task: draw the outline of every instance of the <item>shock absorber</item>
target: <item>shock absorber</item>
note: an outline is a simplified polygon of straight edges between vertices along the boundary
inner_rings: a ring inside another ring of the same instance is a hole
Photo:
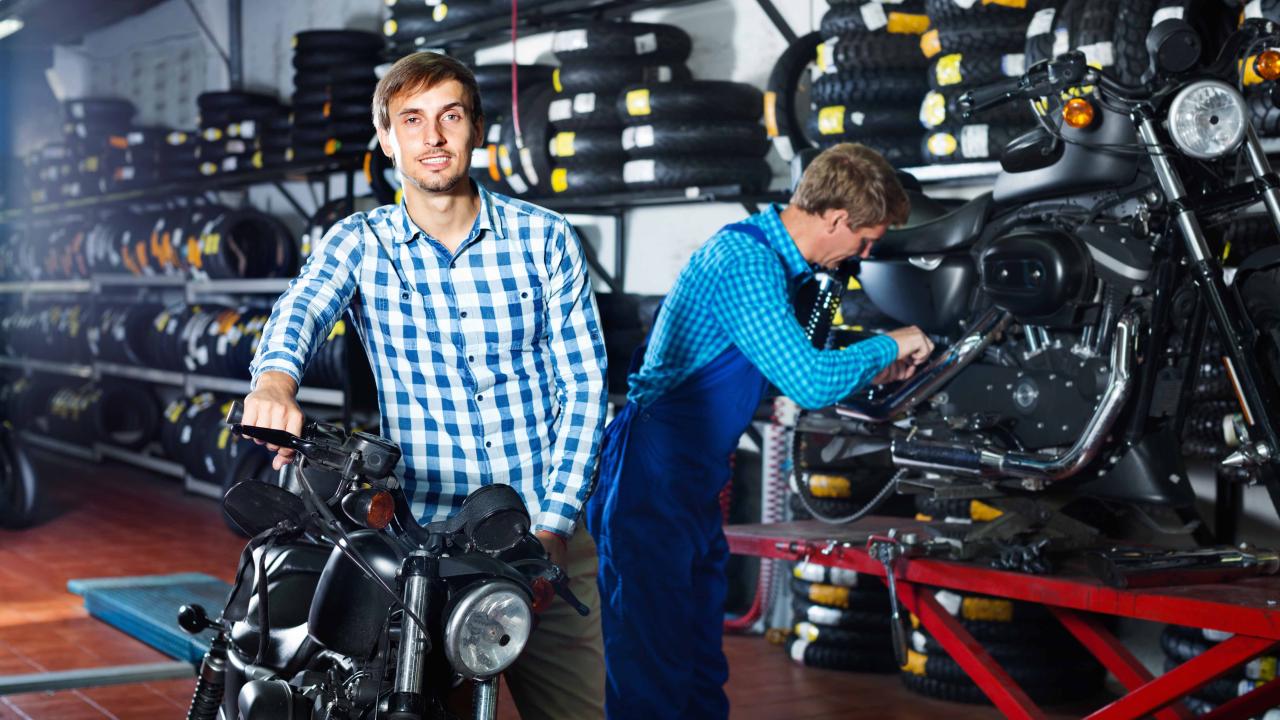
[[[817,292],[807,320],[805,324],[805,334],[816,348],[822,349],[827,347],[830,339],[830,331],[844,291],[848,281],[844,273],[836,270],[836,272],[819,272],[815,277]]]
[[[214,638],[202,661],[191,703],[186,720],[216,720],[223,700],[227,657],[227,642],[225,631],[221,631]]]

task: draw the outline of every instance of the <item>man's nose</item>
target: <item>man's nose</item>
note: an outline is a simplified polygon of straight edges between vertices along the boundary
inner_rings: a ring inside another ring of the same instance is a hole
[[[437,123],[426,123],[426,129],[423,134],[423,139],[425,144],[434,147],[439,147],[445,143],[445,136],[441,129]]]
[[[860,254],[860,257],[864,259],[868,258],[873,247],[874,243],[869,241],[864,244],[864,245]]]

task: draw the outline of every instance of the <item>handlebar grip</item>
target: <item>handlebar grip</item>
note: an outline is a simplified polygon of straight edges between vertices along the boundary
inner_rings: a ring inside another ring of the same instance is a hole
[[[957,102],[957,106],[965,120],[969,119],[973,114],[1016,98],[1020,96],[1022,88],[1022,77],[1006,79],[972,89],[961,95]]]
[[[240,401],[236,400],[231,403],[226,419],[224,422],[229,425],[241,424],[243,419],[243,405]]]

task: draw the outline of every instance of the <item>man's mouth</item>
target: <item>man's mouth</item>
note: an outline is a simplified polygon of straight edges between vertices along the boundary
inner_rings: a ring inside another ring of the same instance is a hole
[[[445,164],[449,161],[450,157],[449,155],[439,155],[435,156],[427,156],[419,159],[420,162],[427,165],[441,165]]]

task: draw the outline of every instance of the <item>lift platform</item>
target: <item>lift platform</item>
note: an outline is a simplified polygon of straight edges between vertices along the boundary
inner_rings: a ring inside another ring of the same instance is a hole
[[[1267,652],[1280,642],[1280,576],[1245,578],[1226,584],[1173,585],[1158,588],[1114,589],[1079,570],[1057,575],[1029,575],[1000,571],[974,564],[935,559],[901,557],[891,564],[900,603],[911,612],[1007,718],[1045,718],[1045,714],[957,620],[933,596],[937,587],[1044,605],[1124,686],[1126,694],[1087,716],[1091,720],[1136,718],[1154,715],[1161,720],[1193,717],[1180,700],[1207,683]],[[731,553],[791,561],[805,561],[887,578],[886,566],[867,552],[868,539],[890,531],[924,533],[923,524],[904,518],[868,517],[849,525],[835,526],[814,521],[728,526],[725,530]],[[1233,633],[1231,638],[1155,678],[1090,612]],[[1280,704],[1280,681],[1278,677],[1200,717],[1220,720],[1252,717]]]

